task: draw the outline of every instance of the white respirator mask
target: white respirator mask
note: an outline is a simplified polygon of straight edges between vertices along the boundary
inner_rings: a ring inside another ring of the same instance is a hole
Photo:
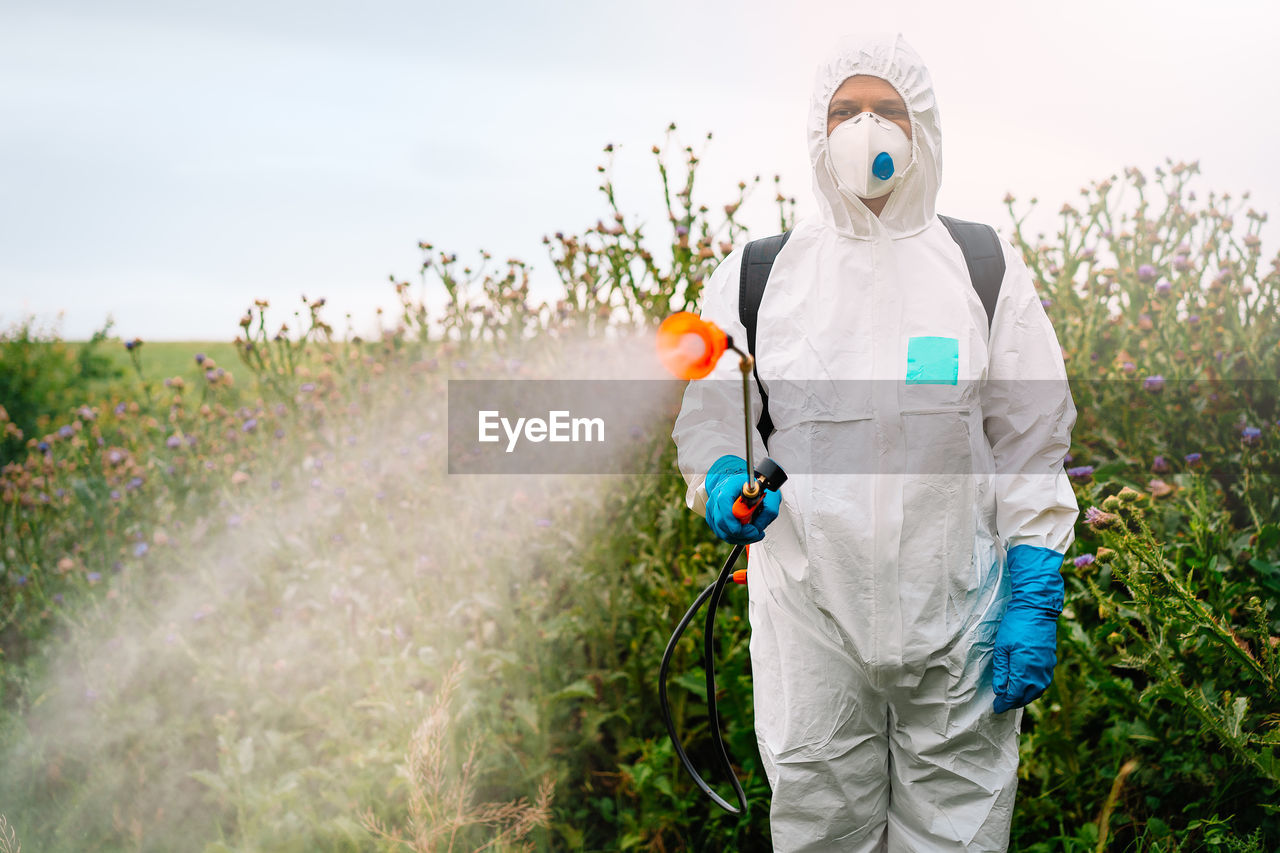
[[[841,188],[862,199],[875,199],[887,194],[896,187],[911,161],[912,155],[911,141],[899,126],[871,112],[866,112],[840,123],[830,134],[828,144],[832,169]]]

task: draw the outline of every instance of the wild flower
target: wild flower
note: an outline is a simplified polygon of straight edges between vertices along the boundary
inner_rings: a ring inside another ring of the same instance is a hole
[[[1106,512],[1096,507],[1088,507],[1085,513],[1084,521],[1090,528],[1097,532],[1114,528],[1119,524],[1120,520],[1118,516],[1112,513]]]
[[[1095,556],[1091,553],[1087,553],[1074,559],[1074,564],[1076,568],[1082,568],[1091,565],[1095,562]]]
[[[1157,455],[1154,459],[1151,468],[1152,472],[1157,473],[1164,473],[1170,471],[1170,465],[1163,455]]]
[[[1148,391],[1157,392],[1163,389],[1164,379],[1162,375],[1154,375],[1146,378],[1143,383],[1143,389]]]
[[[251,417],[244,422],[242,426],[242,432],[250,432],[254,430],[258,423],[256,418]]]
[[[101,580],[101,573],[95,571],[87,573],[86,578],[91,584],[95,584]]]
[[[1202,454],[1198,452],[1193,452],[1188,454],[1184,457],[1184,461],[1190,466],[1196,466],[1200,464],[1202,460]]]
[[[1148,484],[1148,488],[1151,492],[1152,496],[1157,498],[1166,496],[1175,491],[1175,487],[1160,479],[1152,479]]]
[[[1159,281],[1154,288],[1156,294],[1162,296],[1168,295],[1171,291],[1171,286],[1169,282],[1165,281]]]
[[[181,446],[182,442],[182,438],[176,434],[172,434],[166,441],[166,446],[171,449],[175,449]]]
[[[1150,281],[1154,280],[1157,274],[1155,267],[1149,264],[1143,264],[1138,267],[1137,273],[1139,280],[1145,283],[1149,283]]]
[[[58,436],[62,438],[71,438],[74,434],[74,429],[69,425],[63,425],[58,431]]]
[[[133,550],[134,557],[141,558],[150,550],[148,544],[144,542],[138,542],[135,546]]]
[[[1090,481],[1095,470],[1093,466],[1080,466],[1067,469],[1067,473],[1070,478],[1079,482],[1086,482]]]
[[[1252,445],[1257,444],[1261,436],[1261,428],[1250,426],[1246,426],[1241,429],[1241,437],[1244,443]]]

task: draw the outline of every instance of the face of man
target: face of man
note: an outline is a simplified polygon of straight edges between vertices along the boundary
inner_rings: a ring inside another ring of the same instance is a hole
[[[845,80],[833,95],[829,105],[827,127],[828,136],[840,123],[864,112],[872,112],[899,126],[910,140],[912,136],[910,118],[905,104],[895,88],[882,78],[866,75],[856,75]]]
[[[895,88],[883,78],[867,75],[856,75],[846,79],[833,95],[828,108],[827,129],[828,137],[839,124],[864,112],[872,112],[884,119],[899,126],[910,141],[912,137],[910,118],[905,104]],[[875,216],[879,216],[890,198],[891,192],[878,198],[861,200]]]

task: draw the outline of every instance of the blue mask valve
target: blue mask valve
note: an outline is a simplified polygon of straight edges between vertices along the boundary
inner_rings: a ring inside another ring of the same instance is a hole
[[[872,165],[872,172],[875,177],[881,180],[887,180],[894,175],[894,165],[892,157],[886,152],[880,152],[875,158]]]

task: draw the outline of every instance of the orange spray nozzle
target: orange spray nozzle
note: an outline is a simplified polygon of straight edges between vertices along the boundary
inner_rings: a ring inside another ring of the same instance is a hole
[[[690,312],[678,312],[667,317],[658,328],[656,344],[659,357],[665,368],[679,379],[700,379],[710,374],[721,356],[729,346],[729,337],[715,325]]]

